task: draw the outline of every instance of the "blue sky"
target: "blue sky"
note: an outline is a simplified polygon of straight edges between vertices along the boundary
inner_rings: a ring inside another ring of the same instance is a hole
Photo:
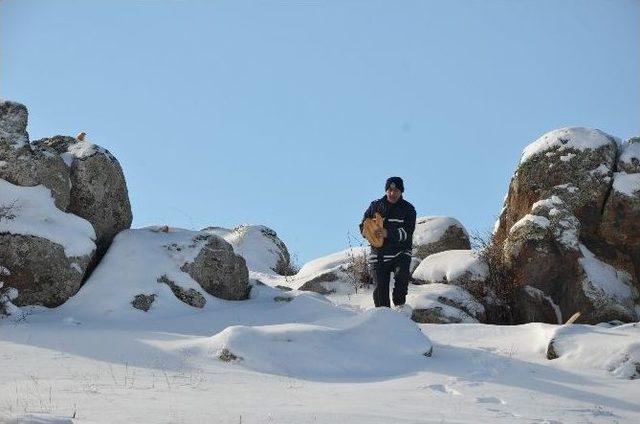
[[[355,234],[363,211],[372,199],[382,196],[385,178],[394,174],[405,178],[405,197],[415,205],[419,215],[447,215],[456,217],[471,231],[490,231],[522,149],[546,131],[565,126],[593,126],[624,139],[640,133],[640,1],[270,1],[57,1],[3,0],[0,4],[0,96],[29,106],[31,139],[87,131],[89,139],[113,151],[123,166],[133,207],[134,227],[159,224],[198,229],[210,225],[231,227],[241,223],[260,223],[274,228],[301,262],[348,247],[348,233]]]

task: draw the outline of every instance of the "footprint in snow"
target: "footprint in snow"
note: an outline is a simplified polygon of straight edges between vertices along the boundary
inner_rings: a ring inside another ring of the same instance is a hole
[[[477,397],[476,400],[477,403],[481,403],[498,404],[506,404],[506,402],[496,397]]]
[[[458,391],[448,386],[447,386],[440,384],[433,384],[435,385],[430,385],[425,387],[429,389],[436,392],[444,393],[458,396],[462,394]]]

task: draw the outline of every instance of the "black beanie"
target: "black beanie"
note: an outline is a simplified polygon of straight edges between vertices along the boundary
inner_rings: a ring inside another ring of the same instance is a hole
[[[396,188],[400,190],[402,192],[404,192],[404,187],[402,178],[398,177],[389,177],[386,182],[385,187],[385,191],[388,190],[392,183],[393,184],[394,184]]]

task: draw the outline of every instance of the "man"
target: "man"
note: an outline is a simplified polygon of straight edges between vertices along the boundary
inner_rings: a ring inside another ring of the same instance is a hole
[[[402,198],[404,190],[403,180],[399,177],[389,177],[385,185],[385,196],[372,202],[364,214],[360,227],[360,232],[362,233],[365,219],[374,217],[377,211],[383,218],[383,228],[377,229],[376,236],[384,239],[382,246],[378,248],[371,246],[371,254],[368,259],[371,271],[371,276],[376,286],[373,293],[375,307],[385,306],[390,307],[389,289],[390,273],[394,274],[393,302],[397,309],[406,313],[409,308],[405,306],[408,283],[410,275],[409,271],[412,249],[412,238],[415,227],[416,217],[416,211],[412,204]]]

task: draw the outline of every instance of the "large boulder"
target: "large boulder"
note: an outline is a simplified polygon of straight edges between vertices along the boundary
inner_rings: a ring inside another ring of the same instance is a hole
[[[64,161],[68,167],[71,181],[70,199],[68,211],[86,219],[93,225],[97,236],[98,255],[102,256],[117,233],[130,227],[132,220],[132,213],[126,183],[122,169],[117,159],[107,150],[86,140],[80,141],[74,138],[65,136],[56,136],[35,141],[33,144],[39,149],[49,149],[55,151]]]
[[[283,241],[279,238],[274,230],[262,225],[241,225],[230,230],[219,227],[208,227],[202,230],[203,231],[223,237],[226,241],[232,245],[235,253],[243,257],[247,264],[248,269],[253,272],[269,274],[290,275],[295,273],[294,265],[292,264],[289,252]]]
[[[637,176],[638,148],[634,140],[621,149],[617,139],[598,130],[583,128],[565,128],[547,133],[526,148],[511,182],[493,239],[493,248],[501,250],[507,276],[503,284],[513,288],[513,316],[516,323],[538,320],[556,323],[578,311],[583,312],[579,322],[594,323],[613,320],[630,321],[638,318],[638,269],[640,252],[637,248],[640,198],[640,180]]]
[[[597,234],[602,211],[611,183],[616,164],[617,142],[613,137],[597,129],[581,128],[564,128],[546,133],[524,150],[517,170],[512,178],[508,192],[494,237],[499,244],[506,238],[511,227],[529,212],[534,202],[557,195],[566,203],[570,211],[581,222],[583,234]]]
[[[629,259],[632,265],[631,271],[625,263],[617,262],[628,271],[634,274],[638,289],[640,289],[640,138],[630,139],[623,147],[618,162],[618,172],[614,173],[612,188],[604,206],[600,233],[605,241],[615,247],[617,251],[622,251]]]
[[[192,262],[187,262],[181,267],[182,271],[186,272],[208,293],[219,298],[229,300],[243,300],[249,297],[248,271],[245,260],[242,256],[235,254],[232,246],[222,238],[211,234],[196,236],[206,243]]]
[[[90,223],[72,214],[60,211],[55,205],[50,190],[43,186],[29,187],[19,187],[0,178],[0,247],[0,262],[12,271],[3,278],[7,286],[17,290],[17,296],[11,301],[16,305],[41,305],[52,307],[60,305],[77,292],[81,285],[88,265],[92,259],[95,252],[95,233]]]
[[[470,242],[468,234],[465,228],[459,221],[454,218],[443,216],[428,216],[426,217],[419,217],[416,221],[416,227],[413,236],[413,256],[423,259],[430,255],[448,250],[465,249],[470,249]]]
[[[638,296],[629,274],[601,261],[581,241],[581,226],[579,221],[571,212],[569,207],[557,196],[535,202],[530,212],[512,226],[503,246],[504,259],[513,281],[506,282],[522,289],[528,286],[540,291],[537,301],[520,301],[517,305],[523,309],[515,312],[516,322],[527,322],[532,318],[554,323],[561,321],[555,314],[555,304],[561,313],[561,318],[565,319],[578,311],[582,313],[581,322],[593,323],[612,320],[631,321],[637,319],[634,306]],[[550,306],[554,311],[553,315],[549,311]]]
[[[28,142],[28,135],[26,131],[27,119],[27,110],[25,106],[14,102],[0,102],[0,178],[17,185],[24,186],[35,186],[41,184],[50,189],[56,205],[60,209],[65,211],[69,204],[71,187],[69,173],[62,159],[54,151],[44,148],[33,148]]]

